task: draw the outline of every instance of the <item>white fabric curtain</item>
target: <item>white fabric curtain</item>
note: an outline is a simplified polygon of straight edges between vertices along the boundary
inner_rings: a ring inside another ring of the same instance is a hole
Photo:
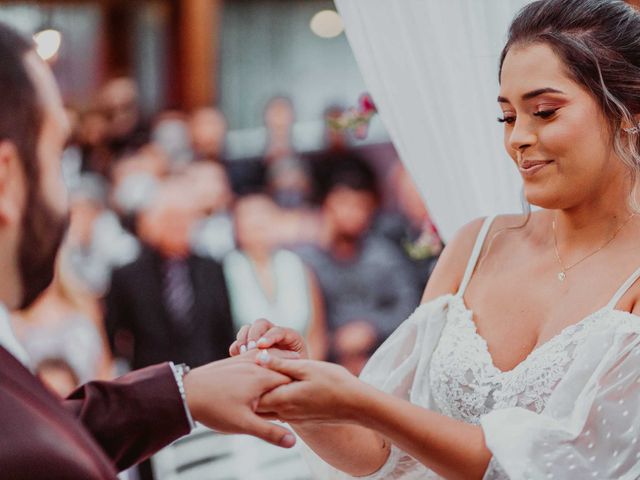
[[[368,88],[377,106],[382,119],[403,161],[414,178],[443,237],[448,240],[464,223],[478,216],[521,211],[520,201],[521,180],[505,151],[502,142],[502,127],[496,120],[500,113],[496,100],[498,89],[497,73],[499,57],[511,19],[528,0],[334,0],[345,23],[347,36]]]

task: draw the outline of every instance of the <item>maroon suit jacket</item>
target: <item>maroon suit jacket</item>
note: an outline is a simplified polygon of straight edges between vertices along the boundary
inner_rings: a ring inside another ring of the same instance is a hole
[[[16,359],[0,346],[0,477],[4,479],[23,480],[45,479],[50,480],[116,480],[116,470],[122,470],[146,458],[170,442],[189,432],[189,425],[171,367],[167,363],[136,371],[111,382],[94,381],[81,387],[64,400],[58,399]]]

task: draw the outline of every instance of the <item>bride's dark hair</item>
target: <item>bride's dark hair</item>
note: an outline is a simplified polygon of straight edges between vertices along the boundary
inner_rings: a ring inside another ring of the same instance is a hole
[[[633,127],[639,122],[632,115],[640,113],[640,13],[622,0],[539,0],[527,5],[517,14],[510,27],[507,42],[500,57],[500,75],[505,57],[511,48],[530,44],[541,43],[549,46],[563,62],[571,79],[585,88],[599,104],[609,126],[614,151],[629,169],[633,186],[630,205],[636,211],[639,206],[635,193],[640,175],[640,134],[627,134],[622,130],[623,126]]]

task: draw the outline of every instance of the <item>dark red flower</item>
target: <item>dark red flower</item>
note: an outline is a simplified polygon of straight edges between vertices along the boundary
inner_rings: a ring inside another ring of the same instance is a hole
[[[359,108],[360,112],[366,115],[372,114],[378,111],[371,97],[368,93],[365,93],[359,97]]]

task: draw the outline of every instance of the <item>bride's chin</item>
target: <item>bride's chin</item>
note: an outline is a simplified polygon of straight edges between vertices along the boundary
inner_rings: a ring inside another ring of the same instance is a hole
[[[568,203],[571,203],[569,199],[557,194],[557,192],[550,191],[550,189],[538,188],[528,188],[525,184],[524,193],[526,201],[532,206],[549,210],[563,209],[566,208]]]

